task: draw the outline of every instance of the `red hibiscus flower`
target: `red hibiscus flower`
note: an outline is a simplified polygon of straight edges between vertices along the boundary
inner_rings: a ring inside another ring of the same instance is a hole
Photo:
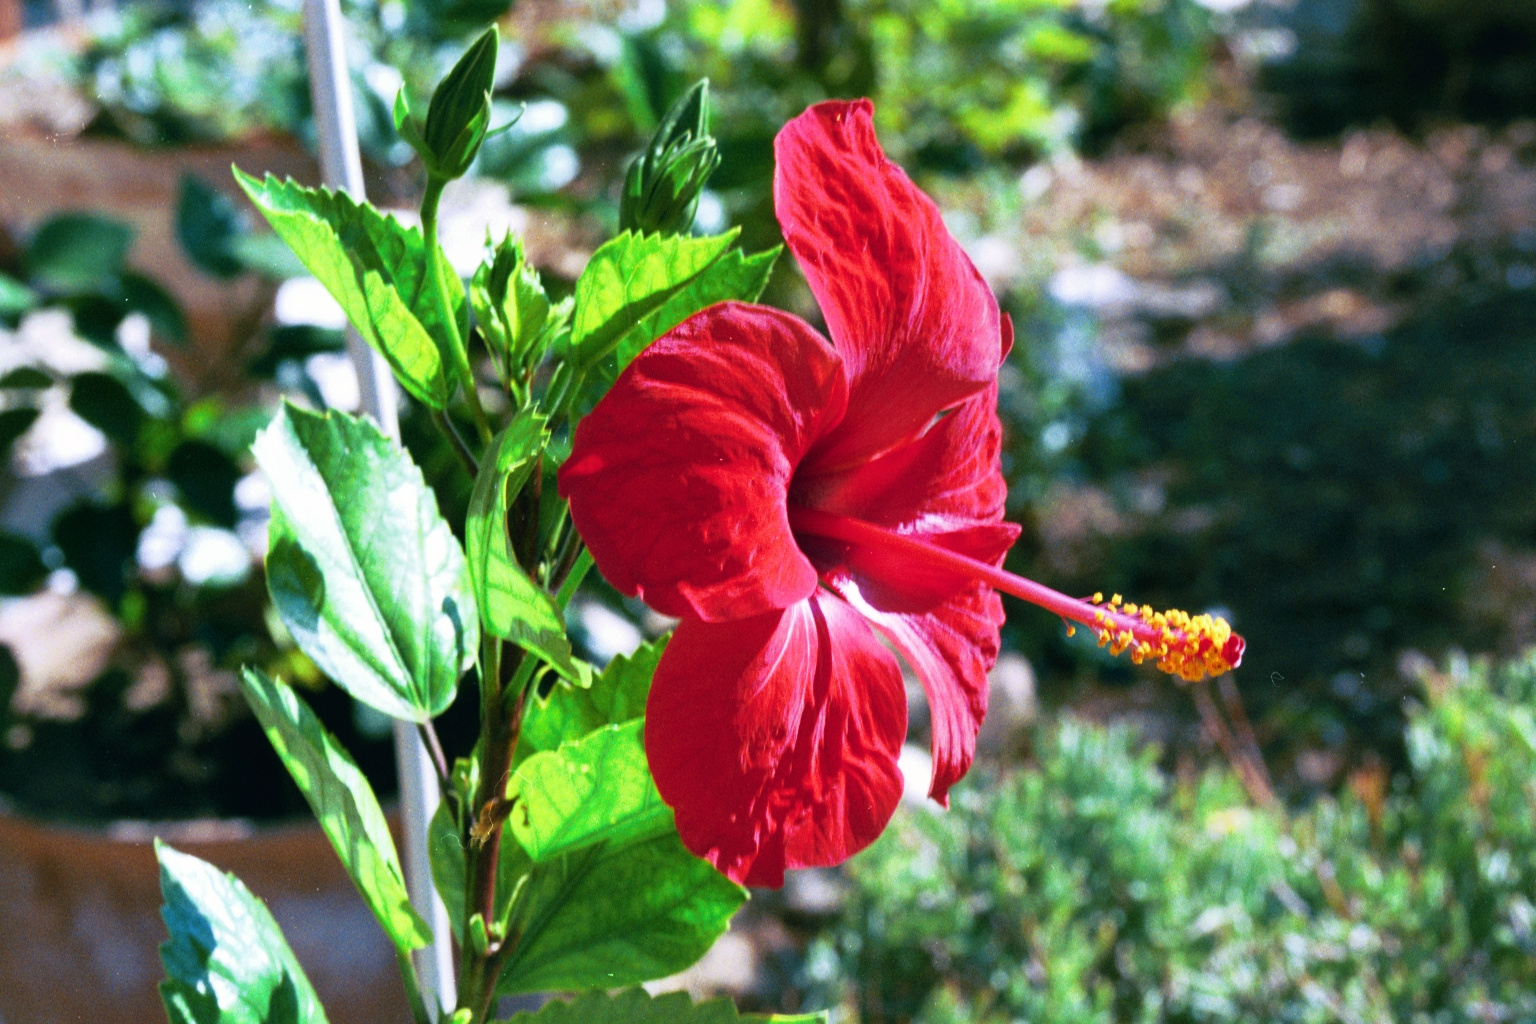
[[[927,197],[883,155],[866,101],[821,103],[786,125],[776,140],[775,206],[785,237],[823,311],[831,341],[794,316],[766,307],[727,302],[698,313],[639,355],[579,427],[558,483],[597,565],[614,586],[681,620],[655,675],[647,709],[645,743],[652,772],[685,844],[739,883],[777,886],[786,868],[837,864],[879,836],[903,792],[897,759],[906,731],[906,702],[895,648],[920,678],[932,710],[933,798],[940,802],[971,764],[1003,618],[998,588],[1094,628],[1102,642],[1192,679],[1236,665],[1242,643],[1222,621],[1072,599],[998,569],[1019,528],[1002,520],[1006,489],[1000,470],[995,375],[1012,342],[1011,324]]]

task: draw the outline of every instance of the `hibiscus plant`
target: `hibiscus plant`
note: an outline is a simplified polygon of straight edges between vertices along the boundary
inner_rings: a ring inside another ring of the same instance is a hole
[[[625,183],[622,232],[595,251],[567,301],[552,302],[514,238],[495,244],[467,286],[446,266],[434,230],[442,186],[468,169],[488,129],[495,31],[478,40],[438,88],[419,123],[402,96],[395,119],[428,171],[419,231],[343,194],[236,174],[258,209],[334,297],[475,475],[465,523],[448,523],[411,455],[369,419],[286,406],[253,446],[273,493],[266,573],[275,610],[299,647],[356,700],[421,729],[444,792],[427,840],[434,882],[447,907],[460,965],[452,1024],[487,1021],[499,996],[544,991],[589,993],[531,1015],[536,1022],[734,1021],[734,1007],[624,989],[683,970],[707,952],[754,885],[779,886],[787,869],[838,864],[873,841],[891,818],[903,787],[897,764],[908,716],[898,657],[920,678],[932,708],[933,798],[940,803],[971,763],[1003,617],[1000,590],[1091,628],[1102,643],[1190,680],[1228,670],[1243,646],[1224,621],[1063,596],[999,568],[1019,529],[1004,522],[996,375],[1013,342],[1011,324],[930,201],[879,148],[868,101],[819,103],[785,126],[776,140],[775,209],[786,240],[819,303],[828,331],[755,303],[778,253],[742,254],[734,232],[707,238],[686,233],[715,156],[702,83],[680,100]],[[173,1022],[324,1021],[317,999],[267,911],[235,879],[162,845],[167,1010]],[[410,955],[431,937],[409,898],[395,846],[369,783],[292,687],[248,669],[243,692],[394,947],[418,1023],[433,1021]],[[599,668],[575,656],[563,613],[594,564],[615,588],[680,621],[673,635]],[[448,761],[432,728],[467,677],[479,688],[480,735],[472,751]]]

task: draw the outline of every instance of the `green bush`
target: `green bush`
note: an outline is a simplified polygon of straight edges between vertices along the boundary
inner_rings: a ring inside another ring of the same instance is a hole
[[[1412,713],[1406,741],[1412,770],[1388,783],[1384,772],[1358,774],[1347,792],[1290,814],[1254,809],[1229,771],[1171,780],[1129,730],[1065,720],[1039,736],[1039,766],[1001,776],[978,773],[955,796],[951,812],[904,811],[878,844],[851,865],[855,893],[838,927],[809,962],[866,1024],[891,1021],[1067,1024],[1071,1022],[1391,1021],[1413,1024],[1536,1020],[1536,656],[1499,670],[1463,661],[1425,679],[1425,704]]]

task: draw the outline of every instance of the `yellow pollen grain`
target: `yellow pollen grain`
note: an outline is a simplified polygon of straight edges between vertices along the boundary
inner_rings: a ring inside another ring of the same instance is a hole
[[[1094,595],[1093,604],[1103,606],[1095,612],[1093,629],[1100,647],[1107,647],[1114,656],[1128,651],[1134,664],[1151,661],[1160,670],[1192,683],[1233,669],[1221,654],[1232,634],[1230,624],[1224,619],[1206,614],[1193,615],[1177,609],[1159,612],[1146,605],[1123,604],[1121,595],[1115,593],[1106,604],[1101,592]],[[1127,618],[1133,620],[1135,628],[1128,628]]]

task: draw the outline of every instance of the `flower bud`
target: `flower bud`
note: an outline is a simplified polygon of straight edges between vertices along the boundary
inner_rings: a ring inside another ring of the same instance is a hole
[[[708,79],[701,79],[666,112],[645,152],[628,168],[620,208],[620,229],[642,232],[684,233],[692,227],[701,191],[720,161],[715,141],[708,133]]]
[[[421,155],[430,176],[450,180],[460,177],[468,170],[486,136],[491,116],[491,90],[493,86],[499,39],[495,26],[485,31],[469,48],[435,90],[430,101],[424,125],[419,127],[412,122],[403,90],[397,97],[394,112],[396,126],[402,137]]]

